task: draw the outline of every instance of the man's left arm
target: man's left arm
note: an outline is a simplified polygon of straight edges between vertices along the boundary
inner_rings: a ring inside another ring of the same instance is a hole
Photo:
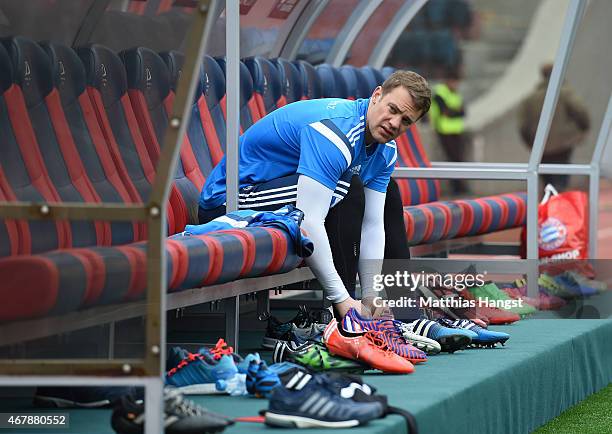
[[[381,272],[385,246],[384,217],[384,209],[386,194],[367,187],[364,188],[365,198],[365,208],[361,231],[361,239],[358,269],[363,299],[375,296],[373,285],[374,276]]]
[[[394,140],[383,145],[382,152],[373,167],[373,177],[364,182],[365,204],[364,217],[362,222],[360,252],[358,267],[363,299],[377,295],[374,290],[374,276],[381,273],[385,248],[384,212],[387,188],[397,159],[397,145]]]

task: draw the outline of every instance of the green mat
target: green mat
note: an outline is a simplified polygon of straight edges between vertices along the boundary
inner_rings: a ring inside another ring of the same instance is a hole
[[[388,397],[391,404],[411,411],[416,417],[421,433],[515,433],[530,432],[612,381],[612,348],[609,344],[609,338],[612,334],[612,320],[524,320],[510,326],[493,328],[511,333],[511,337],[506,346],[493,349],[474,349],[431,357],[427,363],[418,366],[414,374],[403,376],[367,375],[363,378]],[[231,416],[254,416],[267,406],[267,401],[253,398],[220,396],[200,396],[193,399],[212,410]],[[70,433],[108,434],[109,411],[73,410],[71,414],[72,420]],[[406,433],[405,421],[399,416],[390,416],[360,428],[353,428],[349,432],[378,434]],[[231,434],[259,432],[263,430],[277,434],[295,433],[295,430],[269,429],[262,424],[250,423],[238,423],[224,432]],[[23,430],[1,430],[0,433],[11,432],[23,434]],[[59,433],[55,430],[41,430],[36,432]],[[324,430],[308,430],[307,433],[318,433]]]

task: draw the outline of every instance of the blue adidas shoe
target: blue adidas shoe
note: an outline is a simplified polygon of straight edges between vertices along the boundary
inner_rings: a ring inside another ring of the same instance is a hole
[[[218,360],[199,354],[189,354],[187,358],[183,359],[177,366],[169,371],[166,376],[166,384],[175,387],[185,394],[207,394],[222,393],[217,390],[216,383],[220,380],[228,380],[237,374],[238,370],[233,359],[229,356],[223,356]]]
[[[309,374],[302,371],[296,371],[295,376],[285,386],[274,389],[270,398],[269,408],[265,414],[265,423],[272,426],[306,428],[314,427],[323,428],[346,428],[364,424],[383,415],[384,409],[380,402],[357,402],[351,399],[342,397],[326,384],[325,377]]]
[[[294,370],[298,370],[307,371],[304,367],[294,363],[285,361],[285,362],[274,363],[267,367],[269,370],[275,373],[279,376],[285,375],[289,371]]]
[[[261,362],[251,361],[246,376],[246,386],[248,393],[260,398],[263,397],[268,399],[272,390],[279,386],[283,386],[277,373],[270,369],[268,367],[265,362]]]
[[[189,357],[190,352],[180,347],[176,346],[170,349],[167,356],[166,361],[166,371],[169,371],[179,365],[181,361]]]
[[[300,328],[294,325],[289,333],[289,337],[288,342],[291,342],[298,346],[310,341],[315,342],[322,342],[323,333],[327,325],[328,324],[312,323],[311,325],[305,328]]]
[[[452,327],[424,318],[405,325],[404,327],[412,333],[423,336],[436,341],[440,344],[442,351],[452,353],[458,350],[464,349],[471,343],[472,339],[477,337],[476,333],[469,330],[461,329]]]
[[[452,325],[457,328],[462,329],[469,330],[475,333],[478,337],[472,338],[472,344],[480,346],[496,346],[494,345],[500,342],[503,346],[510,337],[510,335],[506,333],[493,331],[486,329],[477,325],[471,321],[466,319],[460,319],[452,322]]]
[[[261,359],[259,353],[249,353],[246,357],[242,358],[242,357],[235,353],[233,355],[236,365],[240,373],[245,374],[247,373],[249,367],[251,362],[260,363]]]
[[[564,273],[553,277],[557,284],[558,284],[571,293],[578,297],[585,297],[594,295],[598,293],[597,289],[586,284],[581,283],[571,274],[566,272]]]
[[[214,348],[210,349],[206,347],[200,348],[198,352],[203,355],[212,357],[217,360],[224,355],[227,355],[232,357],[238,369],[239,373],[246,375],[250,362],[254,360],[260,363],[261,359],[259,353],[250,353],[244,358],[233,351],[233,347],[227,345],[227,344],[221,337],[217,342]]]

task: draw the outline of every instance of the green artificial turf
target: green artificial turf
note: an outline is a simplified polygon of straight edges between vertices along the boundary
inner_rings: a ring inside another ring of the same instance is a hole
[[[533,434],[572,434],[576,433],[585,434],[607,434],[612,432],[612,383],[605,388],[589,397],[577,405],[569,409],[548,423],[536,430]]]

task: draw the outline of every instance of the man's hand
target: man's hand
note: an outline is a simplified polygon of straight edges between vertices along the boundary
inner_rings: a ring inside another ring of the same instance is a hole
[[[342,319],[351,308],[355,308],[360,316],[367,318],[393,318],[393,312],[387,307],[375,307],[371,299],[365,299],[361,301],[349,297],[342,302],[333,305],[335,318]]]
[[[351,308],[355,308],[360,315],[367,317],[371,317],[371,313],[369,309],[364,306],[361,302],[350,297],[339,303],[333,305],[334,310],[334,314],[338,319],[342,319]]]
[[[389,307],[385,306],[381,306],[377,307],[374,303],[374,297],[367,297],[361,300],[361,301],[366,311],[366,316],[376,319],[393,319],[394,317],[393,311]]]

